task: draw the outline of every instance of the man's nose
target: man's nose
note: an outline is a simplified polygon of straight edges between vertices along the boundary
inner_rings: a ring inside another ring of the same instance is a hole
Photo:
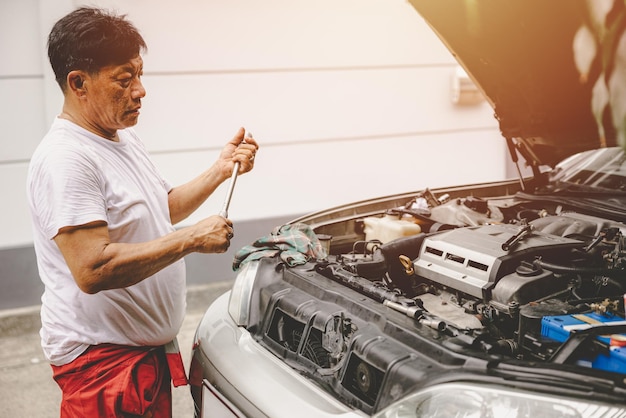
[[[135,99],[140,99],[146,96],[146,91],[140,79],[136,79],[133,86],[132,93],[132,98]]]

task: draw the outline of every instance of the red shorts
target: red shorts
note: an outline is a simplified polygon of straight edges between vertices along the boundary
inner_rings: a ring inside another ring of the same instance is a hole
[[[61,366],[52,366],[54,379],[62,390],[61,418],[96,417],[103,418],[134,417],[171,418],[172,414],[171,379],[163,347],[132,347],[109,344],[104,344],[91,347],[71,363]]]

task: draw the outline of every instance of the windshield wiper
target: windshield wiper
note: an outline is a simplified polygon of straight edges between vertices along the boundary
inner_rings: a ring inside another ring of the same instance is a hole
[[[626,332],[626,324],[621,321],[614,324],[591,325],[587,328],[570,331],[570,336],[553,355],[543,368],[534,363],[532,368],[521,364],[499,363],[492,369],[494,374],[510,380],[514,380],[552,385],[567,388],[589,388],[596,392],[604,393],[613,396],[617,396],[623,399],[626,395],[626,387],[624,387],[623,375],[616,373],[607,372],[606,376],[601,377],[592,375],[594,369],[589,369],[592,373],[579,373],[562,369],[558,366],[571,364],[581,350],[594,342],[599,335],[621,333]]]
[[[617,382],[622,383],[623,377],[616,373],[614,375],[616,379],[612,379],[608,372],[606,377],[600,377],[585,373],[581,373],[565,370],[560,367],[540,367],[535,362],[531,367],[518,364],[506,363],[498,363],[497,366],[491,369],[493,375],[498,376],[510,381],[516,381],[550,386],[556,388],[590,391],[604,394],[622,401],[626,396],[626,388],[620,386]]]
[[[570,362],[581,349],[594,341],[596,337],[603,335],[620,334],[626,332],[626,322],[620,321],[613,324],[608,323],[596,325],[597,324],[589,324],[585,329],[572,329],[568,338],[554,354],[550,359],[551,363],[562,364]]]
[[[592,186],[568,183],[560,183],[557,185],[551,185],[535,191],[535,195],[547,195],[570,196],[577,196],[582,195],[583,197],[588,196],[602,196],[619,194],[620,195],[626,194],[626,190],[602,188],[597,186]]]

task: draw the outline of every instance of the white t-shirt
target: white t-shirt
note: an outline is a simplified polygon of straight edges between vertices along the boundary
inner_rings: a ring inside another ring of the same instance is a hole
[[[105,290],[92,295],[82,292],[74,280],[59,249],[53,239],[61,227],[82,225],[102,220],[107,223],[111,242],[136,243],[150,241],[175,230],[170,221],[167,194],[172,188],[158,173],[141,142],[132,129],[118,131],[120,142],[114,142],[95,135],[68,120],[57,118],[35,152],[30,163],[27,183],[34,233],[34,243],[40,277],[45,286],[41,312],[42,325],[41,334],[43,351],[53,365],[67,364],[77,357],[90,345],[105,343],[139,346],[153,346],[165,344],[175,338],[182,323],[185,310],[185,265],[182,259],[135,285],[123,289]]]

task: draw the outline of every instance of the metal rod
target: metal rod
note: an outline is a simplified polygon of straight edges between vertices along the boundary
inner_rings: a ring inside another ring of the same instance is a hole
[[[228,211],[233,192],[237,177],[240,164],[239,162],[235,162],[232,175],[231,174],[230,183],[227,192],[225,200],[223,204],[222,209],[219,213],[219,215],[225,218],[228,218]]]
[[[225,218],[228,218],[228,211],[230,203],[236,182],[240,165],[241,164],[235,161],[232,174],[230,179],[230,183],[227,192],[222,208],[222,209],[219,213],[219,215]],[[250,132],[246,132],[244,139],[244,143],[246,138],[252,138],[252,134]]]

